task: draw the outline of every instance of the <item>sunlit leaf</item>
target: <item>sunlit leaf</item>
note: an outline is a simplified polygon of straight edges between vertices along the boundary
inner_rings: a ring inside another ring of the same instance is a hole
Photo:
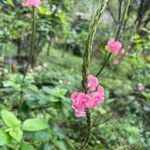
[[[49,127],[47,123],[43,120],[41,119],[36,118],[34,119],[28,119],[23,122],[23,126],[22,127],[24,131],[32,131],[30,132],[34,131],[38,131],[47,129]]]
[[[19,121],[13,113],[6,110],[2,110],[1,113],[2,118],[5,124],[9,127],[13,128],[19,126],[21,122],[20,123],[20,119]]]

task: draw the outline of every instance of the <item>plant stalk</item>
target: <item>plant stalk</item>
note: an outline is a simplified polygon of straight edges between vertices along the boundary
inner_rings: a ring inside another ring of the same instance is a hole
[[[87,131],[86,136],[84,140],[83,144],[80,148],[80,150],[85,150],[89,143],[92,136],[93,124],[92,114],[91,113],[89,109],[87,109],[86,114],[87,119],[87,123],[88,127],[87,125]]]
[[[100,17],[105,9],[107,4],[108,0],[99,0],[98,7],[98,8],[94,17],[93,18],[89,28],[89,30],[86,40],[84,51],[83,57],[82,74],[82,88],[83,92],[87,93],[88,92],[87,83],[88,67],[89,69],[90,54],[92,49],[92,45],[96,31],[97,31],[98,25],[100,18]],[[92,134],[92,125],[93,127],[92,115],[89,109],[86,110],[87,126],[87,131],[83,144],[81,145],[80,150],[84,150],[88,145],[90,141]]]

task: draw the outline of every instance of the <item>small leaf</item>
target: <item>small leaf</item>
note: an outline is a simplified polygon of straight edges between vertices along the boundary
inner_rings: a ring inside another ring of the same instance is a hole
[[[6,0],[7,4],[8,4],[12,6],[14,6],[13,1],[11,0]]]
[[[41,119],[36,118],[34,119],[28,119],[23,122],[23,127],[22,125],[23,129],[23,130],[28,131],[32,131],[30,132],[34,131],[38,131],[46,129],[49,127],[47,123],[43,120]]]
[[[7,133],[5,133],[1,128],[0,131],[0,146],[3,146],[8,144],[9,142],[9,137]]]
[[[19,142],[21,141],[23,133],[21,129],[19,128],[16,128],[12,129],[10,132],[9,130],[9,135],[13,138]]]
[[[28,144],[21,144],[21,150],[34,150],[34,147],[32,145]]]
[[[2,118],[5,124],[9,127],[14,128],[21,125],[19,124],[21,123],[20,120],[19,121],[13,113],[6,110],[2,110],[1,113]]]
[[[56,143],[59,149],[60,150],[66,150],[67,149],[64,143],[65,142],[59,141],[56,142]]]

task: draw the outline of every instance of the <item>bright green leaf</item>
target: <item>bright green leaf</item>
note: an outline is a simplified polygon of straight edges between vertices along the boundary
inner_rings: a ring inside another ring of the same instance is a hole
[[[14,6],[13,1],[11,0],[6,0],[7,4],[8,4],[12,6]]]
[[[28,144],[21,144],[21,150],[34,150],[34,147],[32,145]]]
[[[14,128],[13,130],[9,131],[9,135],[13,138],[19,142],[20,141],[21,141],[23,133],[21,129],[19,128]]]
[[[21,125],[19,124],[21,123],[20,120],[19,121],[13,113],[6,110],[2,110],[1,113],[2,118],[5,124],[9,127],[14,128]]]
[[[30,132],[34,131],[38,131],[46,129],[49,127],[47,123],[43,120],[41,119],[36,118],[34,119],[28,119],[23,122],[23,127],[22,125],[23,129],[23,130],[28,131],[32,131]]]
[[[7,133],[5,133],[1,128],[0,130],[0,146],[7,145],[9,142],[9,137]]]

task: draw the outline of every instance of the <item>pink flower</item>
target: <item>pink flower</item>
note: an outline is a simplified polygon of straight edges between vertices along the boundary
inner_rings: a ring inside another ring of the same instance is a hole
[[[23,8],[24,7],[37,7],[41,4],[41,0],[28,0],[22,3]]]
[[[114,65],[116,65],[120,63],[121,62],[121,58],[126,55],[128,55],[128,52],[126,50],[122,49],[118,51],[120,52],[116,53],[115,58],[115,60],[111,63]]]
[[[75,109],[75,116],[78,117],[85,117],[86,115],[86,114],[85,110],[81,110]]]
[[[128,52],[126,50],[122,49],[121,49],[117,55],[119,57],[123,56],[124,55],[128,55]]]
[[[100,85],[99,84],[97,92],[103,97],[101,97],[103,102],[105,94],[104,88]]]
[[[79,93],[75,91],[75,93],[74,91],[71,95],[71,99],[72,101],[76,101],[77,97],[78,97]]]
[[[71,96],[72,104],[72,108],[73,108],[75,112],[75,116],[78,117],[84,117],[85,115],[85,108],[86,110],[89,106],[89,102],[91,98],[88,94],[83,93],[73,92]]]
[[[82,110],[87,108],[88,106],[88,101],[90,100],[90,96],[88,94],[82,93],[80,93],[76,94],[78,93],[73,93],[72,96],[72,108],[75,109]]]
[[[92,108],[96,107],[96,106],[104,101],[104,97],[105,95],[104,90],[102,86],[99,86],[97,91],[91,94],[91,100],[89,105],[91,109]]]
[[[127,52],[123,49],[121,49],[120,53],[121,55],[125,55],[126,53]]]
[[[90,90],[89,93],[92,93],[90,94],[82,92],[76,92],[76,91],[71,94],[72,106],[71,106],[74,110],[76,118],[77,117],[85,117],[86,115],[86,109],[95,108],[96,106],[104,101],[104,95],[105,97],[104,88],[100,85],[98,85],[98,79],[95,77],[91,75],[89,75],[88,78],[88,86]]]
[[[88,82],[88,86],[91,91],[94,91],[96,88],[98,84],[98,80],[95,76],[91,75],[90,74],[87,78]]]
[[[122,43],[118,41],[115,41],[115,39],[110,39],[112,40],[109,40],[107,44],[109,49],[109,52],[112,53],[117,53],[121,50],[122,46]]]

